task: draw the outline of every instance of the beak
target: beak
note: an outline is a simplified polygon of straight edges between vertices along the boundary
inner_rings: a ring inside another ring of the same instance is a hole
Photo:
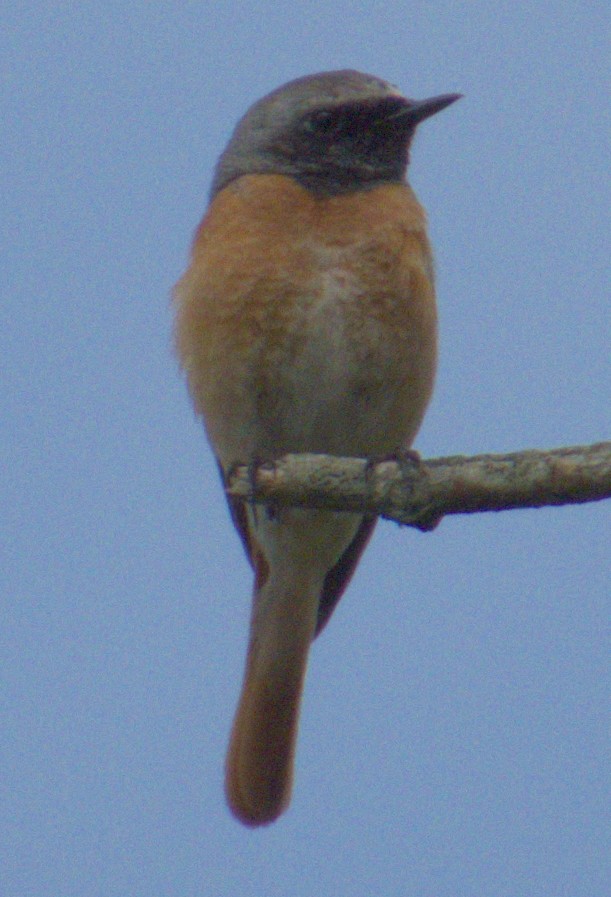
[[[408,105],[405,106],[398,115],[405,118],[413,128],[424,120],[441,111],[462,97],[462,94],[446,94],[418,101],[408,101]]]

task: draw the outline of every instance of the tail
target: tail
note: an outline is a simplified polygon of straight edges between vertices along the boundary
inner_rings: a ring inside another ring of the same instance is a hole
[[[249,645],[244,680],[228,748],[225,785],[227,801],[234,815],[247,826],[265,825],[275,820],[287,807],[290,800],[300,705],[310,645],[315,631],[319,597],[310,584],[274,582],[272,577],[261,583],[262,577],[258,575],[254,593]]]

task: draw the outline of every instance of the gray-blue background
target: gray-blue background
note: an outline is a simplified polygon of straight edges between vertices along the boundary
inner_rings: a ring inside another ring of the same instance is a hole
[[[423,126],[414,146],[411,179],[428,212],[437,257],[442,356],[436,394],[416,447],[426,456],[594,442],[609,435],[609,184],[608,5],[601,2],[223,2],[23,2],[5,7],[0,30],[1,123],[1,351],[0,894],[4,897],[276,897],[282,895],[363,895],[431,897],[596,897],[607,891],[605,726],[609,513],[604,505],[448,519],[430,536],[382,525],[333,621],[313,650],[304,705],[293,805],[277,825],[252,833],[232,821],[222,799],[222,762],[243,664],[251,575],[228,519],[215,468],[171,355],[169,290],[184,268],[190,236],[204,210],[212,167],[236,120],[254,99],[290,78],[322,69],[352,67],[386,77],[414,97],[461,90],[466,99]]]

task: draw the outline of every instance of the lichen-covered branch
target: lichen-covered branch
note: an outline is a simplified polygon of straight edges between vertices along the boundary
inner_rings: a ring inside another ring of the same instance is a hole
[[[500,455],[456,456],[421,461],[413,452],[394,459],[360,459],[308,454],[291,455],[253,467],[241,466],[232,471],[227,484],[227,493],[246,500],[278,507],[291,506],[371,513],[422,529],[432,529],[444,515],[551,506],[596,501],[611,497],[611,441],[593,445],[554,449],[547,451],[531,450]]]

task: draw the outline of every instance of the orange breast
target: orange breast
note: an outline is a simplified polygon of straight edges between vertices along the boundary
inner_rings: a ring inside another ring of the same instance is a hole
[[[318,451],[354,455],[382,453],[410,443],[421,421],[432,389],[436,350],[436,318],[431,256],[425,230],[425,215],[408,186],[388,185],[337,197],[317,198],[288,177],[255,174],[233,182],[215,198],[196,234],[190,267],[176,288],[177,315],[176,330],[177,347],[197,410],[203,415],[212,445],[223,464],[275,456],[288,451]]]

